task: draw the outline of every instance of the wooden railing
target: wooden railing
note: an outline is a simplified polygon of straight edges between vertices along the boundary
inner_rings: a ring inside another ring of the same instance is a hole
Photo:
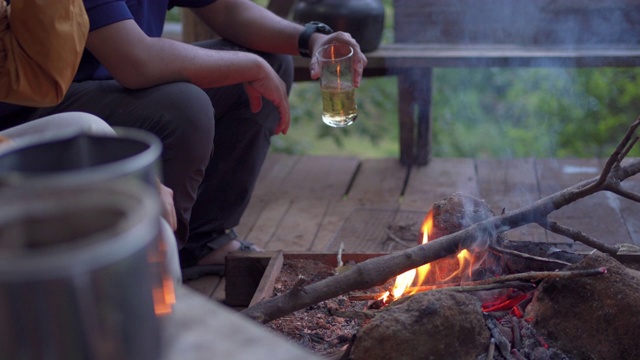
[[[377,50],[366,54],[369,61],[364,76],[398,76],[398,116],[400,132],[400,161],[406,165],[427,165],[431,154],[431,103],[432,69],[443,67],[640,67],[640,0],[394,0],[394,43],[381,45]],[[201,33],[198,26],[192,29],[196,21],[185,14],[183,35],[185,41],[195,41],[212,35]],[[288,16],[295,0],[271,0],[267,7],[281,16]],[[295,57],[296,81],[309,80],[307,59]]]

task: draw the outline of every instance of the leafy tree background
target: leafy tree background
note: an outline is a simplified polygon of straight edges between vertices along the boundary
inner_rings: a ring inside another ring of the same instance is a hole
[[[432,108],[433,128],[433,156],[441,157],[502,158],[527,157],[606,157],[611,153],[631,122],[640,114],[640,69],[632,68],[434,68]],[[348,155],[364,157],[398,157],[397,82],[394,77],[365,78],[357,93],[359,116],[355,124],[349,127],[336,129],[325,126],[321,120],[321,96],[317,82],[305,82],[295,83],[290,99],[292,123],[288,136],[274,136],[272,151],[296,154]],[[392,0],[383,0],[386,10],[386,23],[382,43],[393,41],[393,15]],[[640,157],[640,151],[635,149],[631,155]],[[267,0],[255,0],[266,4]]]
[[[433,138],[432,155],[439,157],[505,158],[524,157],[605,157],[611,153],[631,122],[640,115],[640,69],[632,68],[438,68],[433,71],[433,96],[432,100]],[[361,87],[357,91],[357,100],[360,114],[356,123],[350,127],[341,129],[328,128],[321,121],[320,92],[316,83],[296,83],[291,97],[293,136],[275,138],[275,151],[306,154],[339,154],[375,157],[399,157],[397,107],[397,83],[394,77],[379,78],[365,78]],[[386,10],[386,24],[382,43],[393,42],[393,13],[392,0],[383,0]],[[637,146],[631,155],[640,156]]]
[[[631,122],[640,114],[640,86],[638,69],[616,69],[612,68],[582,69],[549,68],[539,69],[492,69],[459,69],[437,70],[434,83],[434,153],[438,156],[501,157],[606,157],[611,153]]]

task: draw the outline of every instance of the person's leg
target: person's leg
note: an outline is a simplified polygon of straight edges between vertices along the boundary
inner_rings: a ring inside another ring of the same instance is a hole
[[[10,139],[13,144],[17,144],[23,141],[27,141],[34,137],[42,138],[59,134],[68,134],[85,133],[97,135],[115,135],[114,130],[104,121],[96,116],[88,113],[78,112],[68,112],[47,116],[19,125],[13,127],[0,132],[0,136],[4,136]]]
[[[159,137],[163,145],[162,160],[162,182],[173,190],[178,224],[176,236],[180,244],[184,244],[188,236],[188,225],[192,207],[196,197],[198,187],[204,175],[204,171],[212,152],[214,129],[214,114],[210,99],[200,88],[188,83],[174,83],[141,90],[129,90],[122,88],[116,81],[90,81],[72,84],[63,102],[59,105],[51,108],[41,109],[30,115],[33,119],[54,113],[73,111],[81,111],[91,113],[103,119],[112,126],[132,127],[148,131]]]
[[[205,90],[212,100],[216,115],[214,149],[213,156],[208,166],[194,206],[190,224],[190,237],[185,247],[181,249],[181,260],[183,267],[203,262],[203,258],[208,255],[204,263],[222,263],[227,251],[236,249],[240,244],[229,244],[236,236],[229,232],[238,224],[248,204],[257,179],[269,149],[271,136],[280,118],[278,111],[270,102],[263,100],[263,108],[257,113],[252,113],[242,84],[222,88]],[[290,88],[293,81],[293,64],[290,56],[259,54],[267,60]],[[233,45],[223,41],[213,41],[197,45],[212,48],[223,48],[237,50]]]

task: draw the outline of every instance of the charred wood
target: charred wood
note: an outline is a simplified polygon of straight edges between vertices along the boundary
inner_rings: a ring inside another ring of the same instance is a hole
[[[358,264],[346,271],[318,282],[302,286],[296,291],[292,291],[276,297],[265,300],[242,311],[246,315],[259,322],[264,323],[328,299],[356,290],[364,290],[383,284],[393,277],[420,266],[457,253],[463,249],[468,249],[472,252],[486,250],[503,232],[532,223],[543,223],[547,221],[547,216],[553,212],[580,199],[600,191],[609,191],[625,194],[627,198],[640,199],[640,194],[621,188],[621,181],[640,172],[640,159],[632,160],[623,165],[622,161],[630,148],[637,140],[636,132],[640,124],[640,117],[633,122],[625,136],[607,162],[600,176],[580,183],[541,199],[527,206],[471,224],[467,227],[441,237],[433,241],[398,252],[368,260]],[[618,247],[609,250],[617,254]]]

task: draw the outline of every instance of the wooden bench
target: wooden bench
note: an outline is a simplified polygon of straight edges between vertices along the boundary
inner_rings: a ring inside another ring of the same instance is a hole
[[[381,45],[377,50],[366,54],[369,60],[364,76],[398,76],[398,116],[400,132],[400,161],[406,165],[427,165],[431,154],[431,100],[432,72],[433,68],[469,67],[640,67],[640,0],[394,0],[394,43]],[[294,0],[271,0],[267,7],[281,16],[289,17]],[[308,80],[308,60],[297,56],[294,60],[296,71],[296,81]]]

